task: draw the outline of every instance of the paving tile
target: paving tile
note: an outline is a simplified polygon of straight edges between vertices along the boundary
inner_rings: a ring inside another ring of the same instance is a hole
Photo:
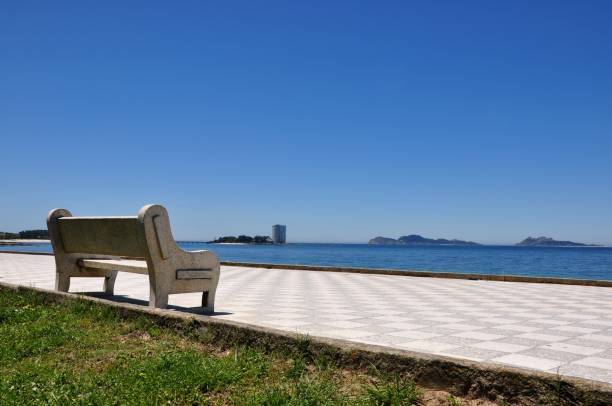
[[[612,320],[605,320],[601,319],[603,320],[590,320],[579,323],[582,325],[591,326],[597,326],[612,327]]]
[[[558,316],[563,319],[580,320],[588,320],[595,319],[599,316],[580,313],[568,313]]]
[[[474,325],[468,324],[456,323],[453,323],[449,324],[443,324],[438,326],[438,327],[452,330],[463,331],[479,330],[483,328],[483,326]]]
[[[565,364],[584,358],[584,355],[580,355],[567,352],[552,350],[554,349],[548,349],[542,346],[537,347],[533,347],[526,350],[520,352],[520,354],[539,358],[555,360]]]
[[[423,351],[431,353],[435,353],[452,349],[459,347],[456,345],[428,340],[416,340],[399,344],[398,345],[400,348],[419,351]]]
[[[512,313],[512,317],[524,319],[528,320],[533,319],[541,319],[545,315],[539,314],[535,311],[529,311],[531,312],[519,313],[515,313],[517,312]]]
[[[573,364],[599,368],[612,371],[612,359],[607,358],[595,357],[588,357],[575,361]]]
[[[458,323],[466,321],[466,319],[455,317],[444,316],[441,316],[437,317],[429,317],[424,320],[426,320],[439,323]]]
[[[423,324],[407,322],[395,322],[391,323],[381,324],[381,326],[401,330],[411,330],[420,329],[428,326],[427,324]]]
[[[481,342],[483,340],[479,340],[470,338],[458,337],[450,335],[443,335],[435,337],[435,341],[449,344],[453,344],[459,346],[467,346]]]
[[[520,320],[508,318],[500,317],[485,317],[487,318],[483,318],[479,319],[480,322],[488,324],[500,325],[504,325],[516,323],[520,322]]]
[[[506,354],[505,352],[471,347],[459,347],[452,349],[442,351],[438,352],[438,354],[457,358],[466,359],[474,361],[486,361]]]
[[[439,317],[447,316],[451,316],[454,314],[449,312],[441,311],[421,311],[419,312],[415,312],[414,315],[417,316],[429,316],[434,317],[438,316]]]
[[[559,326],[552,328],[551,329],[551,330],[556,331],[560,331],[572,333],[579,333],[583,334],[594,333],[598,331],[599,331],[599,329],[583,327],[575,325],[568,325],[564,326]]]
[[[522,345],[506,343],[499,341],[486,341],[481,343],[472,344],[471,347],[491,350],[503,352],[513,353],[527,350],[531,347]]]
[[[591,340],[582,338],[578,338],[574,337],[575,338],[570,338],[562,342],[570,344],[587,347],[597,348],[607,350],[612,348],[612,343],[601,341]]]
[[[550,349],[550,350],[566,352],[582,355],[592,355],[603,352],[603,349],[596,348],[583,346],[569,344],[565,342],[556,342],[547,344],[541,346],[541,348]]]
[[[576,338],[579,338],[593,341],[597,341],[607,343],[612,343],[612,336],[605,335],[599,334],[589,334],[585,335],[582,335]]]
[[[292,320],[304,318],[308,317],[308,315],[300,313],[284,312],[275,312],[274,315],[275,318],[282,319]]]
[[[492,359],[492,361],[510,365],[520,367],[545,371],[546,371],[560,366],[564,364],[560,361],[542,358],[519,354],[508,354],[503,356]]]
[[[418,330],[425,332],[434,333],[438,335],[449,335],[454,334],[458,332],[458,331],[459,330],[440,327],[438,325],[434,324],[432,325]]]
[[[359,328],[367,326],[367,324],[354,322],[352,321],[341,321],[339,320],[335,321],[331,320],[327,323],[321,323],[321,324],[332,327],[337,328],[351,328],[349,329]]]
[[[372,316],[380,316],[397,315],[401,315],[405,312],[397,310],[381,309],[379,310],[372,310],[364,311],[363,314],[368,314]]]
[[[597,356],[603,357],[606,358],[611,358],[612,360],[612,348],[607,348],[609,349],[604,349],[602,352],[597,354]]]
[[[516,332],[534,332],[539,330],[542,328],[538,327],[528,326],[520,324],[504,324],[500,325],[496,325],[492,327],[499,330],[504,330]]]
[[[571,323],[571,321],[566,320],[550,319],[542,318],[540,319],[536,319],[530,320],[526,323],[529,325],[544,325],[548,326],[555,325],[567,325]]]
[[[409,322],[415,320],[413,319],[408,317],[398,316],[392,316],[387,315],[383,316],[379,316],[370,318],[373,320],[379,320],[382,322],[402,322],[404,323]]]
[[[398,345],[399,344],[407,342],[407,337],[397,337],[386,334],[379,334],[381,335],[376,335],[354,338],[350,340],[356,342],[374,345],[380,345],[388,347],[399,348]]]
[[[325,313],[318,313],[317,316],[323,318],[325,318],[331,320],[337,320],[348,321],[358,319],[363,317],[362,315],[354,314],[345,314]]]
[[[588,379],[605,382],[612,382],[612,371],[604,369],[575,364],[576,363],[571,364],[563,365],[556,370],[550,372],[557,372],[562,375],[570,376]]]
[[[467,338],[486,341],[495,340],[505,337],[502,335],[487,333],[480,331],[468,331],[470,332],[465,332],[453,334],[453,336],[463,338]]]
[[[463,315],[471,317],[485,318],[486,317],[501,317],[501,314],[493,314],[489,312],[483,311],[475,311],[471,310],[473,311],[465,311],[464,310]],[[471,306],[467,308],[469,309],[473,309],[473,307]]]
[[[312,335],[335,338],[348,338],[346,339],[355,338],[359,338],[376,335],[375,333],[370,331],[358,329],[328,329],[326,330],[317,330],[311,331]]]
[[[414,339],[428,339],[433,338],[439,336],[439,334],[431,333],[424,332],[416,330],[404,330],[406,331],[402,331],[394,332],[390,333],[391,336],[402,337]]]
[[[547,341],[549,342],[560,341],[567,339],[567,337],[565,336],[561,336],[548,334],[538,333],[525,333],[523,334],[515,336],[518,338],[524,338],[532,340]]]

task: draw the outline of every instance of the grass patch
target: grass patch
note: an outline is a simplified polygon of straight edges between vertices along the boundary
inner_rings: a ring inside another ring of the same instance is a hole
[[[420,391],[412,380],[406,379],[400,379],[400,376],[395,375],[368,389],[369,399],[372,404],[380,405],[409,406],[418,405],[420,400]]]
[[[336,366],[332,358],[312,354],[308,337],[301,337],[294,346],[285,351],[271,350],[256,344],[249,346],[224,346],[214,342],[206,331],[196,326],[176,329],[148,316],[127,316],[114,308],[83,300],[66,300],[60,303],[43,294],[27,290],[14,291],[0,289],[0,405],[46,404],[54,405],[183,404],[197,405],[220,404],[259,405],[424,405],[421,390],[406,376],[394,375],[382,376],[376,372],[347,370]],[[439,399],[448,399],[449,393],[444,393]]]

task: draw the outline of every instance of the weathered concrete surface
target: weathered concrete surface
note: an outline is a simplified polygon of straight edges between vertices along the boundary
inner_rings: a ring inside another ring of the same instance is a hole
[[[612,289],[604,287],[445,279],[383,275],[287,270],[273,270],[222,266],[215,314],[212,318],[318,337],[347,340],[360,345],[379,346],[388,350],[412,351],[435,356],[475,361],[482,365],[502,365],[554,374],[584,378],[612,384]],[[41,255],[0,254],[0,282],[52,289],[54,276],[53,257]],[[135,274],[120,274],[117,280],[114,300],[126,300],[144,304],[148,299],[148,283],[146,276]],[[200,304],[198,294],[170,295],[170,303],[177,310],[187,310]],[[72,292],[101,290],[102,280],[76,278],[71,288]]]

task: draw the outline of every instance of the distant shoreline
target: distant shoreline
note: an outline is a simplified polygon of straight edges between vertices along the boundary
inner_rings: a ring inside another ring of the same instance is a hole
[[[308,244],[351,245],[365,245],[375,247],[399,247],[403,248],[426,247],[463,247],[467,248],[498,247],[533,248],[612,248],[612,245],[596,245],[574,246],[542,246],[538,245],[528,246],[524,246],[513,244],[480,244],[476,246],[455,244],[442,244],[396,245],[370,244],[366,242],[295,242],[282,245]],[[37,244],[50,244],[50,240],[44,239],[13,239],[9,240],[0,240],[0,246],[34,245]],[[221,245],[261,245],[265,246],[274,244],[240,243],[212,243],[199,240],[178,240],[177,243],[196,244]]]
[[[23,245],[40,244],[50,244],[50,240],[46,239],[8,239],[6,240],[0,240],[0,245],[5,246]]]
[[[248,244],[206,244],[201,242],[196,244],[178,241],[179,248],[186,250],[207,250],[215,252],[222,261],[290,264],[297,265],[387,269],[412,269],[421,271],[478,274],[494,274],[583,279],[612,280],[612,247],[585,247],[589,248],[603,248],[599,250],[586,250],[581,247],[553,247],[548,249],[540,247],[535,248],[510,245],[497,245],[466,247],[446,245],[442,246],[396,247],[398,246],[376,247],[366,244],[312,243],[293,243],[283,246],[277,245],[268,247]],[[25,244],[18,246],[0,246],[0,252],[29,252],[49,255],[53,255],[52,245],[36,241],[29,245]]]

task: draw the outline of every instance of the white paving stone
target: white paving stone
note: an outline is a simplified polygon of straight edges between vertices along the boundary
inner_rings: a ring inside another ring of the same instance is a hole
[[[448,350],[459,347],[459,346],[451,344],[445,343],[441,343],[429,340],[417,340],[401,344],[398,344],[398,346],[405,349],[435,353]]]
[[[600,287],[464,280],[288,270],[276,270],[223,266],[216,300],[216,313],[213,317],[309,335],[336,338],[394,348],[487,362],[500,362],[508,365],[570,375],[612,383],[612,289]],[[0,254],[0,282],[50,289],[54,287],[55,267],[53,257],[48,255]],[[146,305],[149,293],[147,275],[119,273],[115,294],[123,299]],[[170,295],[170,304],[177,311],[193,307],[196,312],[202,296],[198,294]],[[72,292],[101,291],[103,280],[92,278],[74,278],[71,287]]]
[[[580,338],[590,340],[603,342],[612,344],[612,336],[608,336],[599,334],[586,334],[588,335],[584,335],[577,337]]]
[[[542,348],[557,351],[566,352],[574,354],[583,355],[592,355],[605,351],[597,348],[574,345],[567,343],[559,342],[555,342],[549,344],[543,345],[539,348]]]
[[[524,338],[532,340],[546,341],[550,342],[561,341],[567,338],[567,336],[561,336],[539,333],[524,333],[526,334],[522,334],[515,336],[519,338]]]
[[[405,330],[407,331],[402,331],[390,333],[390,335],[397,337],[402,337],[414,339],[428,339],[440,336],[441,334],[430,333],[416,330]]]
[[[560,361],[537,357],[519,354],[509,354],[504,356],[492,359],[493,361],[510,365],[539,370],[545,371],[554,369],[564,364]]]
[[[574,362],[574,364],[589,366],[608,370],[612,370],[612,360],[607,358],[593,357],[588,357]]]
[[[498,334],[493,334],[480,331],[467,331],[469,332],[465,332],[454,334],[453,335],[453,336],[463,338],[467,338],[486,341],[484,340],[494,340],[503,338],[505,336]]]
[[[493,326],[494,328],[504,330],[508,330],[520,332],[532,332],[540,330],[540,328],[536,327],[525,326],[521,324],[505,324],[503,325],[499,325]]]
[[[599,331],[598,329],[575,326],[569,325],[567,326],[562,326],[554,327],[554,330],[556,330],[575,333],[582,333],[586,334],[589,333],[593,333]]]
[[[486,349],[490,350],[506,352],[513,353],[522,351],[526,350],[530,348],[529,346],[514,344],[507,343],[495,341],[487,341],[471,345],[471,347]]]

